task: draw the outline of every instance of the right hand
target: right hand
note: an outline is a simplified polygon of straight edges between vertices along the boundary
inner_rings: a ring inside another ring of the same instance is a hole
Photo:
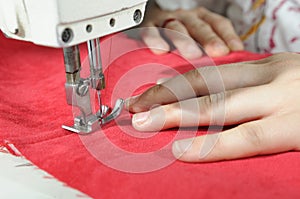
[[[243,43],[235,31],[231,22],[226,18],[210,11],[202,7],[200,7],[190,10],[164,11],[159,8],[154,1],[150,1],[146,13],[145,18],[141,26],[142,27],[160,27],[169,19],[177,19],[175,20],[170,20],[170,23],[165,24],[165,28],[181,33],[181,34],[171,34],[171,31],[165,31],[165,35],[170,39],[181,54],[183,56],[188,59],[192,59],[201,57],[203,53],[196,44],[195,41],[201,45],[209,56],[214,57],[223,56],[227,54],[231,51],[239,51],[244,49]],[[146,45],[156,54],[162,54],[170,51],[170,46],[163,38],[157,28],[146,28],[141,34],[141,36]],[[183,37],[182,34],[187,36],[194,39],[186,39],[187,37]]]
[[[234,125],[235,127],[216,134],[209,134],[193,138],[177,141],[173,145],[173,155],[183,161],[194,162],[207,162],[243,158],[252,156],[278,153],[295,150],[300,151],[300,55],[291,53],[282,53],[261,60],[225,65],[217,67],[203,67],[178,76],[159,85],[154,86],[138,96],[127,99],[125,104],[127,109],[135,114],[132,119],[132,126],[139,131],[157,131],[177,127],[204,126],[227,126]]]

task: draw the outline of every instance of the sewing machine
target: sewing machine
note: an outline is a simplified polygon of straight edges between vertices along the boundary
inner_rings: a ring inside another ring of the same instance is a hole
[[[101,90],[105,89],[105,78],[103,74],[100,51],[100,45],[99,38],[106,35],[135,26],[141,23],[144,13],[147,0],[44,0],[0,0],[0,28],[5,35],[10,38],[28,41],[40,45],[59,48],[63,48],[66,77],[66,82],[65,86],[67,103],[72,106],[79,108],[81,113],[75,117],[73,126],[61,126],[65,129],[77,133],[89,133],[99,129],[99,127],[115,119],[120,113],[123,107],[124,101],[119,98],[111,111],[109,107],[102,104],[101,95]],[[80,74],[81,68],[80,52],[78,44],[87,42],[90,67],[90,74],[88,78],[82,78]],[[98,99],[98,110],[93,111],[91,99],[91,92],[92,88],[96,91]]]

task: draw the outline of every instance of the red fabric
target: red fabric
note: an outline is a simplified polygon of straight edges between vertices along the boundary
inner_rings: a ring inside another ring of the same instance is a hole
[[[71,186],[95,198],[165,198],[169,199],[178,198],[300,198],[300,152],[291,152],[275,155],[205,164],[189,164],[176,161],[166,167],[149,173],[139,174],[126,173],[109,168],[95,158],[97,154],[91,155],[88,144],[95,148],[99,154],[109,157],[118,164],[129,170],[135,166],[139,168],[150,166],[151,162],[146,165],[141,160],[137,165],[131,165],[130,159],[124,160],[111,150],[106,148],[100,139],[105,135],[113,144],[130,152],[143,153],[154,151],[169,145],[176,136],[177,130],[173,129],[159,134],[144,134],[136,132],[131,128],[129,115],[124,113],[119,120],[108,125],[101,130],[100,138],[96,133],[86,138],[61,129],[61,124],[69,123],[73,120],[71,108],[66,105],[64,86],[65,79],[63,62],[61,50],[36,46],[32,44],[6,39],[0,35],[0,142],[5,143],[9,142],[15,144],[22,154],[35,164]],[[143,64],[152,63],[158,63],[168,66],[173,66],[178,72],[184,72],[192,68],[189,64],[176,55],[155,56],[145,49],[131,52],[112,63],[113,67],[106,69],[108,85],[105,95],[106,102],[110,103],[111,93],[116,90],[115,96],[111,96],[113,102],[117,96],[127,95],[129,91],[139,92],[149,85],[140,85],[134,82],[151,78],[151,67],[145,68],[145,73],[130,77],[125,86],[115,88],[122,76],[132,69]],[[247,52],[238,52],[222,58],[215,59],[216,64],[258,59],[267,56],[254,54]],[[117,50],[130,46],[139,46],[134,42],[126,39],[125,43],[119,43]],[[159,75],[153,75],[153,79],[174,75],[174,71],[169,74],[167,70]],[[172,160],[168,149],[157,155],[166,156],[168,160]],[[205,65],[212,62],[205,60],[196,60],[197,65]],[[191,130],[185,128],[181,136],[186,137],[190,136]],[[82,50],[82,57],[86,57],[86,50]],[[155,165],[157,159],[151,159]],[[110,52],[105,50],[104,54]],[[197,134],[204,132],[200,130]]]

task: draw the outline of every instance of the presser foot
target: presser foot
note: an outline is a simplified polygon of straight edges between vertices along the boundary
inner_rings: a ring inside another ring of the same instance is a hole
[[[74,118],[74,124],[75,125],[71,126],[62,125],[62,128],[69,131],[80,134],[86,134],[91,133],[97,130],[102,126],[110,122],[118,117],[123,109],[124,104],[124,100],[122,99],[118,99],[114,107],[110,113],[109,114],[110,108],[107,106],[102,105],[102,111],[99,111],[95,114],[84,117],[81,115]]]

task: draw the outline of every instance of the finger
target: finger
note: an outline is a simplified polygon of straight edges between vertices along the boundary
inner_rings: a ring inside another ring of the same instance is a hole
[[[236,33],[230,20],[220,15],[214,13],[207,10],[206,12],[199,12],[199,16],[202,20],[211,25],[212,28],[216,33],[227,45],[232,51],[239,51],[244,49],[243,43],[239,37]]]
[[[126,100],[126,108],[132,112],[141,112],[149,110],[154,105],[160,104],[161,105],[175,102],[210,94],[213,94],[235,89],[255,86],[269,83],[274,78],[274,74],[270,73],[268,69],[258,64],[241,63],[237,64],[232,64],[215,67],[205,67],[190,71],[184,75],[180,75],[167,81],[153,87],[149,89],[138,97],[132,99],[130,98]]]
[[[141,29],[141,37],[144,42],[150,49],[153,53],[157,54],[161,54],[166,53],[170,51],[170,47],[166,41],[161,37],[159,30],[155,27],[147,27],[149,28],[145,28]],[[154,26],[154,24],[151,25]],[[151,26],[150,24],[149,26]]]
[[[156,84],[161,84],[165,82],[166,82],[172,78],[160,78],[162,79],[158,79],[156,82]]]
[[[172,151],[175,157],[182,161],[191,162],[208,162],[244,158],[259,155],[278,153],[297,149],[297,142],[300,140],[294,138],[298,136],[292,136],[292,131],[297,132],[295,124],[289,129],[291,130],[286,129],[284,123],[291,120],[290,116],[283,116],[281,117],[273,118],[250,122],[241,125],[235,128],[216,134],[210,134],[190,139],[182,140],[174,142],[172,147]]]
[[[203,46],[207,54],[212,57],[215,57],[227,55],[229,53],[229,49],[224,42],[215,32],[209,24],[202,20],[197,17],[199,16],[194,15],[192,16],[186,15],[181,18],[183,24],[186,26],[189,33],[193,38]]]
[[[277,106],[281,99],[274,99],[272,104],[269,103],[269,98],[273,99],[272,94],[276,95],[276,90],[275,92],[267,85],[263,86],[257,87],[252,87],[230,91],[223,93],[213,94],[213,95],[190,99],[183,101],[158,107],[146,112],[138,113],[133,116],[132,123],[135,128],[140,131],[157,131],[177,127],[204,126],[217,125],[219,126],[237,124],[269,116],[272,112],[278,108]],[[265,92],[267,89],[269,93],[266,97]],[[252,100],[256,97],[258,100]],[[260,99],[256,96],[261,96]]]
[[[177,20],[175,20],[166,24],[165,28],[169,30],[164,30],[165,35],[171,40],[176,48],[177,48],[181,55],[188,59],[193,59],[198,58],[202,56],[202,52],[200,49],[191,37],[189,37],[189,33],[181,22]],[[172,30],[174,31],[169,31]]]

